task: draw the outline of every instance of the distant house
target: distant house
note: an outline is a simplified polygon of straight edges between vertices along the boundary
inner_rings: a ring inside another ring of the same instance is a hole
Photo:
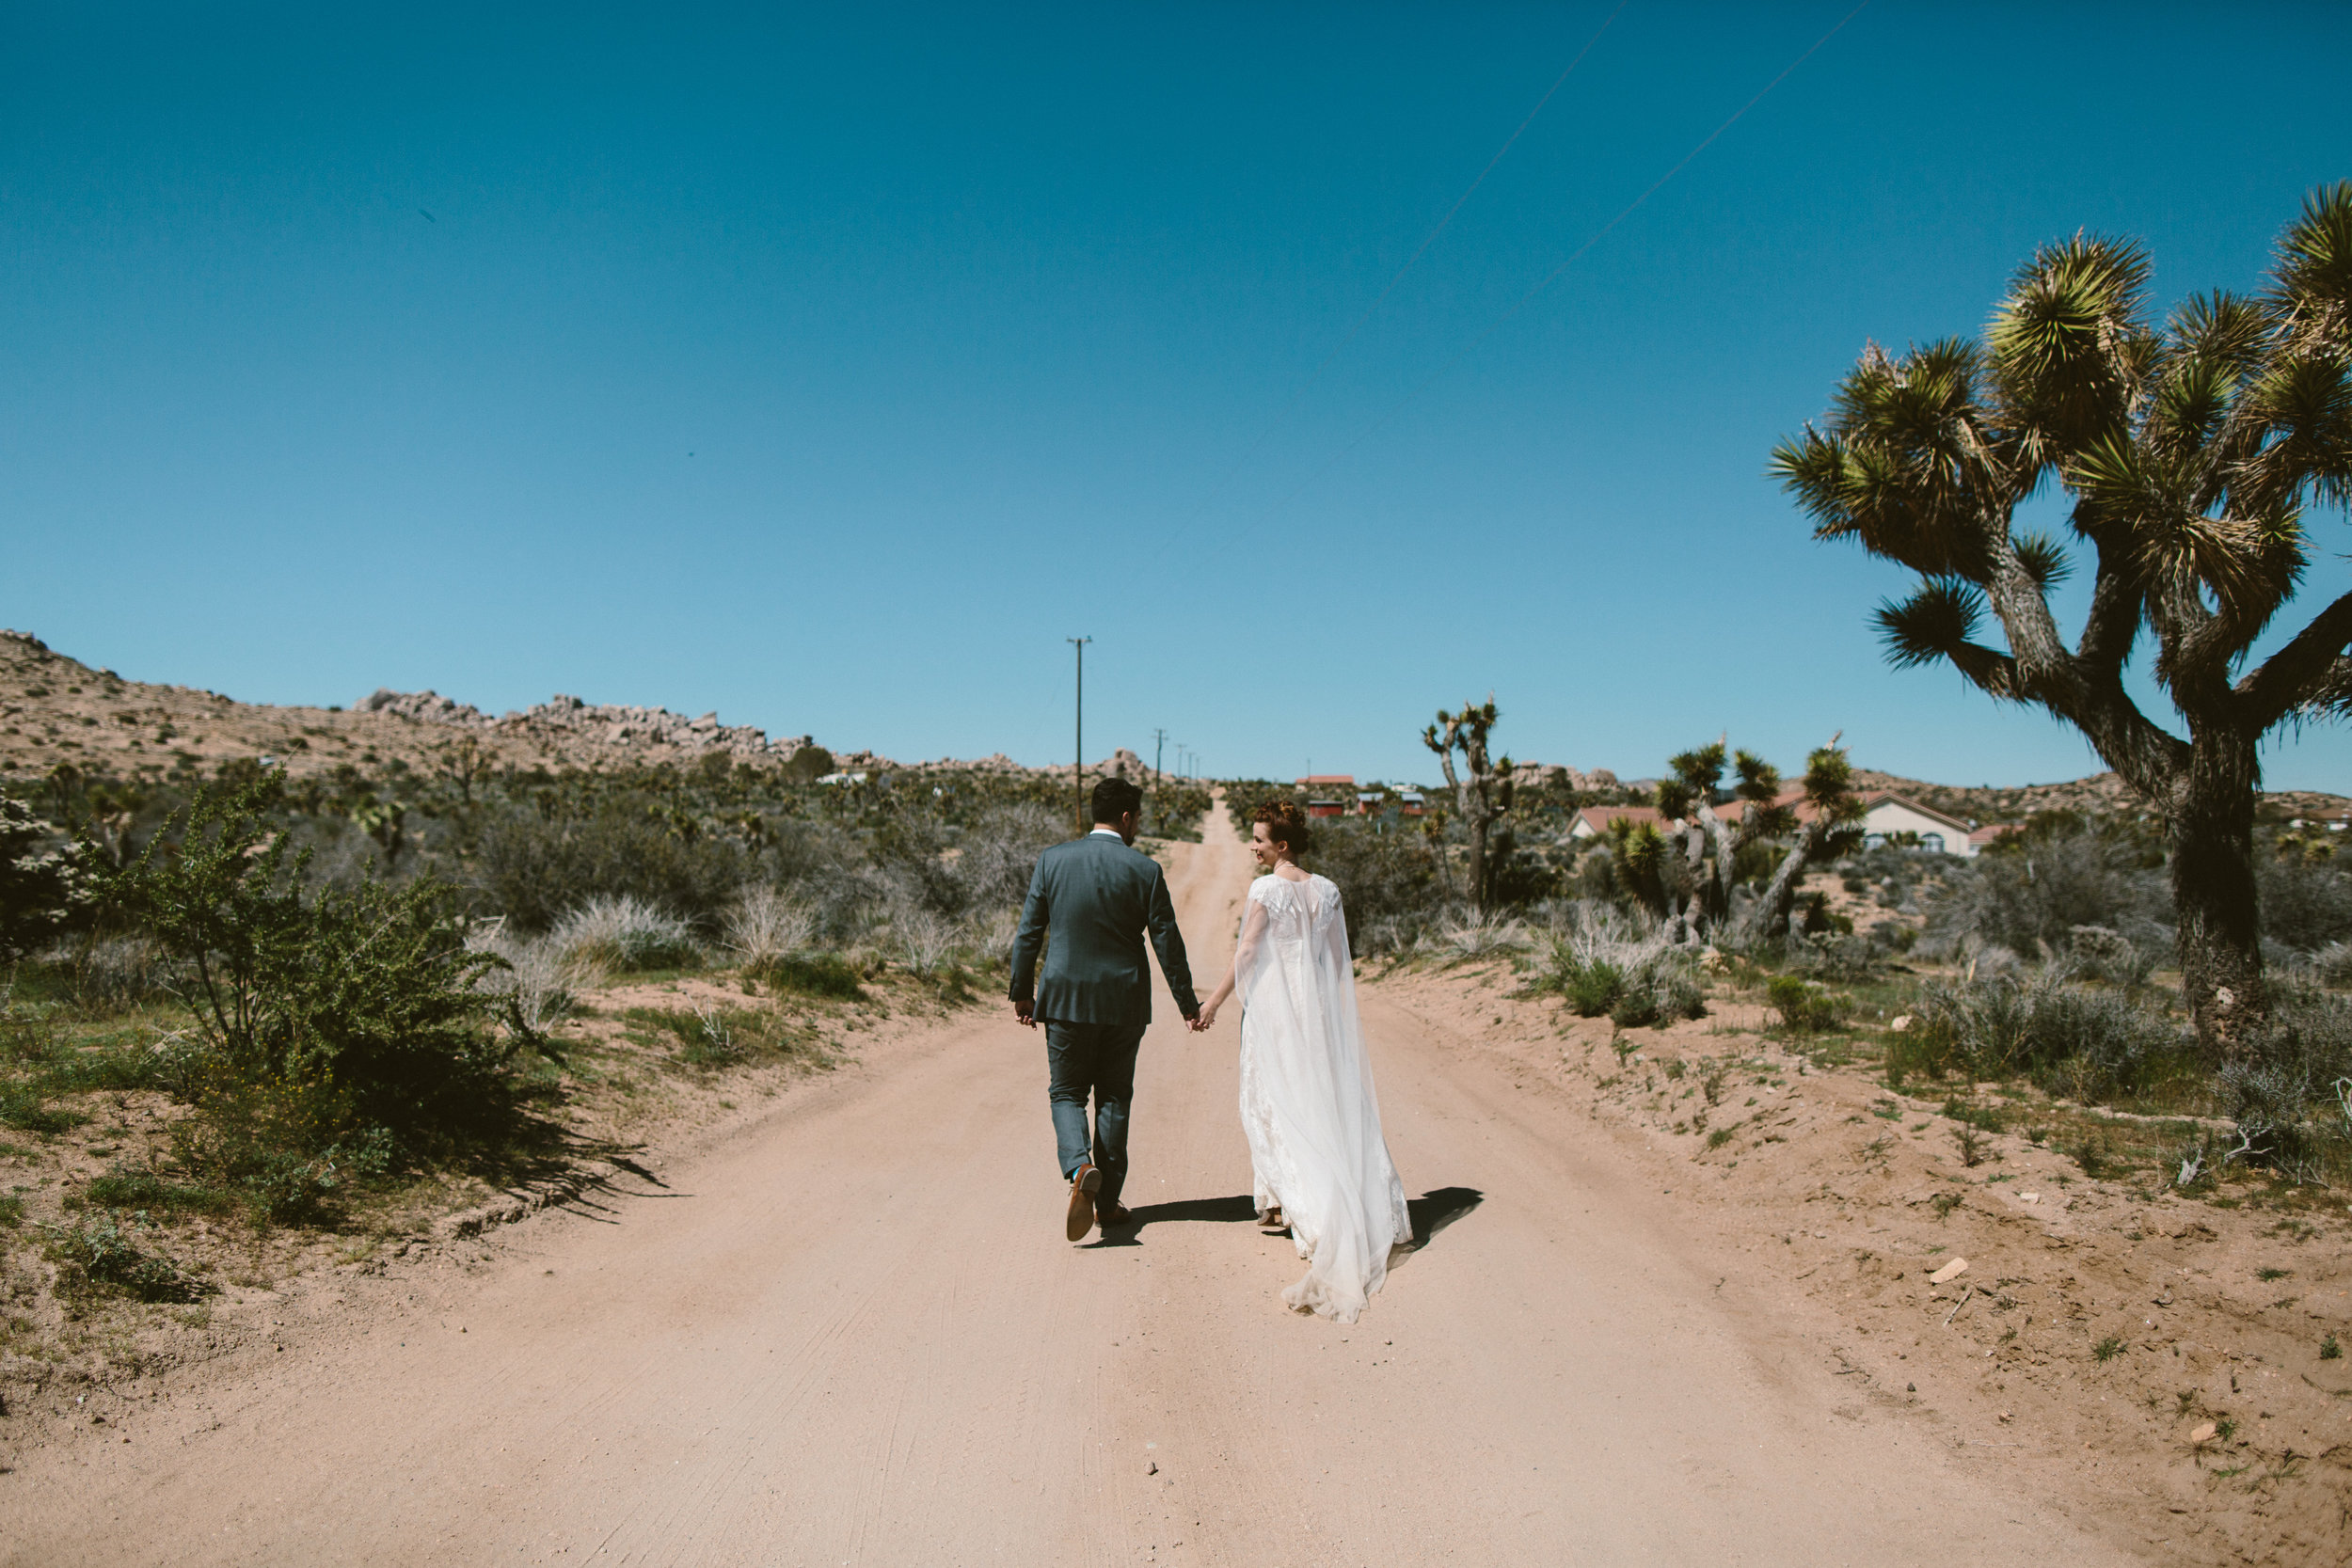
[[[1866,811],[1861,824],[1867,847],[1876,847],[1892,841],[1963,858],[1978,853],[1967,824],[1889,791],[1880,790],[1861,796]],[[1570,823],[1570,835],[1581,840],[1605,836],[1619,819],[1668,828],[1673,826],[1653,807],[1589,807],[1580,810]],[[1800,822],[1808,820],[1815,815],[1799,785],[1784,789],[1774,803],[1788,808]],[[1746,801],[1733,800],[1714,809],[1726,823],[1738,823],[1745,815]]]
[[[1867,809],[1863,823],[1866,847],[1877,847],[1890,840],[1915,842],[1918,847],[1962,858],[1973,857],[1979,849],[1968,823],[1923,806],[1891,791],[1875,791],[1863,796]]]
[[[1401,814],[1407,816],[1421,816],[1425,815],[1425,801],[1422,792],[1410,790],[1397,792]]]
[[[1297,788],[1309,790],[1353,790],[1356,781],[1352,775],[1309,775],[1295,781]]]
[[[2014,823],[1988,824],[1968,833],[1968,842],[1974,851],[1980,851],[2000,838],[2024,831],[2023,825]]]
[[[1310,817],[1336,817],[1345,815],[1347,809],[1345,800],[1336,799],[1310,798],[1305,811]]]
[[[1618,820],[1629,820],[1637,827],[1645,823],[1654,826],[1667,826],[1655,807],[1627,806],[1593,806],[1579,809],[1570,821],[1569,835],[1575,839],[1584,840],[1607,836]]]
[[[1361,816],[1369,816],[1380,809],[1385,800],[1385,792],[1376,790],[1359,790],[1356,796],[1356,814]]]

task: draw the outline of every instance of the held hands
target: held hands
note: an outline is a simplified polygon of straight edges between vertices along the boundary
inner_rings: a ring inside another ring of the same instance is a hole
[[[1217,1004],[1212,1003],[1202,1007],[1200,1012],[1187,1022],[1188,1027],[1197,1033],[1205,1033],[1214,1026],[1217,1009]]]
[[[1034,1000],[1014,999],[1012,1004],[1014,1014],[1018,1022],[1025,1027],[1034,1028],[1036,1024]]]

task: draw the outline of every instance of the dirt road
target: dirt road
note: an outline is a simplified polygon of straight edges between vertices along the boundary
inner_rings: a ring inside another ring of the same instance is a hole
[[[1276,1298],[1299,1264],[1249,1224],[1248,1157],[1234,1112],[1237,1014],[1206,1037],[1184,1033],[1163,995],[1139,1073],[1131,1201],[1144,1223],[1130,1243],[1073,1248],[1063,1242],[1041,1038],[993,1011],[808,1091],[646,1191],[517,1227],[478,1271],[402,1285],[404,1307],[272,1359],[288,1370],[125,1429],[132,1441],[32,1454],[0,1495],[0,1561],[50,1568],[80,1563],[1197,1564],[2118,1562],[2128,1560],[1916,1429],[1842,1416],[1819,1348],[1733,1315],[1649,1183],[1368,991],[1364,1009],[1392,1148],[1428,1238],[1354,1327],[1284,1314]],[[1249,863],[1232,838],[1175,851],[1180,914],[1203,976],[1225,961]]]

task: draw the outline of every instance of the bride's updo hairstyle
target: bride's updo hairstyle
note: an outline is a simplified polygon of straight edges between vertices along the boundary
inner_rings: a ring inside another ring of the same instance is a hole
[[[1253,821],[1266,825],[1269,839],[1287,850],[1294,859],[1303,858],[1311,848],[1311,835],[1307,818],[1295,801],[1285,799],[1264,801],[1255,812]]]

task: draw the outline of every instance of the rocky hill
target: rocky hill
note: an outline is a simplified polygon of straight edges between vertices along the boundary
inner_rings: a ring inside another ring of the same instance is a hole
[[[786,766],[815,742],[812,736],[771,738],[754,727],[723,725],[715,713],[691,718],[663,709],[591,704],[561,695],[532,708],[494,717],[435,693],[374,692],[347,709],[244,704],[217,692],[138,682],[59,654],[27,632],[0,631],[0,776],[40,775],[63,763],[96,771],[161,774],[185,765],[210,768],[228,759],[271,757],[298,776],[349,764],[370,770],[399,762],[417,768],[532,767],[580,768],[692,762],[716,752],[754,766]],[[891,765],[872,752],[833,753],[832,767],[855,769]]]
[[[213,691],[134,681],[56,652],[30,633],[0,630],[0,777],[40,776],[62,763],[103,773],[162,774],[183,767],[210,769],[232,758],[270,758],[298,776],[349,764],[368,772],[398,763],[424,770],[542,767],[557,769],[693,763],[716,752],[754,767],[787,767],[818,745],[813,736],[771,737],[754,726],[723,724],[716,712],[691,718],[661,708],[590,704],[567,695],[498,717],[434,692],[401,693],[380,689],[346,709],[250,705]],[[2132,812],[2130,794],[2113,772],[2066,782],[2005,788],[1952,786],[1857,768],[1861,787],[1889,789],[1973,824],[2015,821],[2047,809]],[[1530,763],[1516,769],[1520,781],[1604,793],[1627,788],[1612,771]],[[2352,797],[2297,790],[2265,797],[2268,816],[2339,815],[2352,809]],[[914,765],[1068,778],[1071,764],[1031,768],[1001,755]],[[870,751],[817,752],[833,770],[867,771],[902,766]],[[1089,768],[1089,775],[1143,776],[1144,760],[1122,747]]]

